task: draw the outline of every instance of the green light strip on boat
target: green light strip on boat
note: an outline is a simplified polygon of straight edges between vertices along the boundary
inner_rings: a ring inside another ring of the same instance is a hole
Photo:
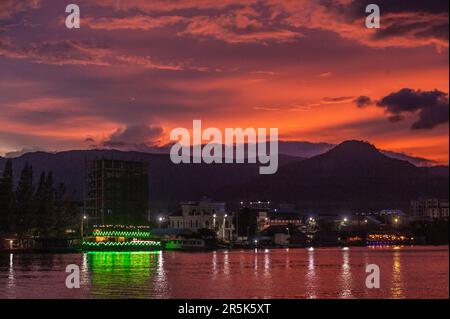
[[[151,233],[149,232],[142,232],[136,231],[138,232],[122,231],[99,231],[95,232],[91,232],[92,236],[109,236],[128,237],[142,237],[146,238],[151,237]]]
[[[85,246],[97,247],[100,246],[117,246],[121,247],[142,246],[159,246],[162,244],[159,242],[154,241],[150,241],[148,242],[83,242],[82,245]]]

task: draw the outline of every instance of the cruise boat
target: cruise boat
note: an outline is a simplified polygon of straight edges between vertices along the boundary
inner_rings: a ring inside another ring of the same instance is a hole
[[[82,245],[82,250],[86,252],[93,251],[149,251],[162,250],[163,246],[159,238],[153,236],[148,227],[142,226],[97,226],[85,237],[83,238]]]

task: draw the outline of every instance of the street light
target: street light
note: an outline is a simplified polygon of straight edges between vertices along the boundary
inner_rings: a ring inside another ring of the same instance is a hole
[[[81,225],[80,230],[81,238],[83,241],[84,233],[84,221],[88,219],[89,218],[85,215],[83,215],[81,219]]]
[[[163,217],[159,217],[158,222],[159,220],[159,228],[161,228],[161,225],[164,220],[164,218]]]

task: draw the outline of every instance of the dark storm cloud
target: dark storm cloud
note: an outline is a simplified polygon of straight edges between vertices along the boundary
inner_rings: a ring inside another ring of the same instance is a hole
[[[393,115],[388,118],[391,123],[396,123],[401,121],[405,118],[401,115]]]
[[[352,4],[352,11],[353,15],[357,15],[361,12],[365,12],[364,10],[366,6],[370,4],[375,3],[380,6],[383,12],[388,13],[402,13],[407,12],[428,13],[437,14],[444,13],[448,13],[449,9],[449,2],[441,0],[429,0],[425,1],[421,0],[379,0],[375,1],[369,0],[354,0]],[[326,1],[329,5],[330,4],[335,1],[331,0]]]
[[[157,126],[139,125],[130,125],[125,127],[117,129],[108,139],[102,142],[102,146],[106,147],[117,148],[121,149],[121,148],[137,150],[144,150],[150,147],[155,144],[162,135],[164,131],[162,127]]]
[[[359,20],[363,21],[366,16],[365,10],[366,6],[372,3],[376,3],[380,7],[381,13],[381,28],[375,32],[372,38],[375,41],[379,41],[388,40],[394,38],[401,38],[406,41],[418,40],[429,41],[448,46],[449,22],[448,16],[449,8],[449,2],[440,0],[431,0],[427,1],[419,0],[380,0],[375,2],[370,0],[356,0],[348,7],[344,9],[348,16],[349,21]],[[342,5],[338,6],[332,4],[333,1],[328,1],[323,2],[342,11]]]
[[[360,108],[361,108],[372,105],[373,103],[373,102],[370,97],[366,96],[358,96],[354,101],[355,104]]]
[[[419,119],[412,125],[411,129],[431,129],[440,124],[449,122],[449,97],[447,93],[438,90],[428,91],[415,90],[408,88],[404,88],[397,92],[394,92],[382,98],[377,104],[380,107],[384,108],[390,116],[390,122],[396,122],[400,121],[405,113],[413,113],[418,112]]]
[[[322,103],[326,104],[330,104],[339,103],[348,102],[348,101],[353,99],[355,97],[349,96],[342,96],[338,97],[324,97],[322,101]]]

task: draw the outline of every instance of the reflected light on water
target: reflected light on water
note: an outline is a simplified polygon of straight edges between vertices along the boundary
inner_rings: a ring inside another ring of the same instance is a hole
[[[393,259],[392,273],[391,288],[391,294],[392,298],[402,299],[404,296],[403,294],[404,288],[402,280],[402,270],[401,259],[399,255],[399,251],[398,250],[394,252]]]
[[[309,249],[271,249],[267,253],[265,249],[253,250],[204,252],[189,253],[183,252],[104,252],[81,254],[0,254],[0,298],[176,298],[180,299],[199,298],[312,298],[448,298],[448,246],[438,247],[422,247],[404,247],[400,249],[351,247],[347,251],[341,248]],[[381,289],[368,290],[365,285],[367,264],[378,264],[381,271]],[[68,264],[80,265],[81,289],[67,289],[64,284],[67,276],[65,269]]]
[[[223,256],[224,272],[225,276],[229,277],[230,273],[229,256],[228,251],[224,251]]]
[[[14,255],[11,253],[9,256],[9,262],[8,279],[8,283],[7,287],[10,288],[14,287],[15,283],[14,267],[14,263],[13,261]]]
[[[308,263],[307,270],[305,278],[306,291],[309,299],[315,299],[317,298],[316,289],[316,278],[315,264],[314,255],[314,250],[309,250],[308,253]]]
[[[155,282],[155,289],[157,292],[160,298],[166,298],[170,295],[168,295],[169,286],[164,266],[165,262],[164,258],[164,254],[160,251],[157,256],[158,256],[157,260],[157,268]]]
[[[217,257],[217,252],[215,251],[213,251],[212,256],[212,271],[213,279],[215,280],[217,276],[218,272]]]
[[[160,256],[161,252],[91,252],[87,254],[91,285],[91,293],[94,297],[103,298],[114,298],[124,293],[124,291],[131,290],[139,297],[148,297],[145,293],[150,288],[162,288],[157,286],[161,271],[159,263],[161,262]],[[163,295],[162,289],[153,289],[154,293],[159,296]]]
[[[270,253],[269,255],[268,250],[266,250],[264,257],[264,277],[269,278],[271,276],[270,269]]]
[[[257,277],[258,273],[258,251],[259,250],[255,249],[254,254],[254,273]]]
[[[82,256],[82,262],[80,272],[80,282],[81,286],[85,286],[90,284],[90,279],[88,263],[88,255],[87,253],[83,253]]]
[[[352,287],[352,275],[351,271],[349,254],[349,250],[344,250],[342,253],[342,257],[341,276],[340,280],[341,286],[341,290],[340,297],[343,298],[353,298],[351,287]]]

